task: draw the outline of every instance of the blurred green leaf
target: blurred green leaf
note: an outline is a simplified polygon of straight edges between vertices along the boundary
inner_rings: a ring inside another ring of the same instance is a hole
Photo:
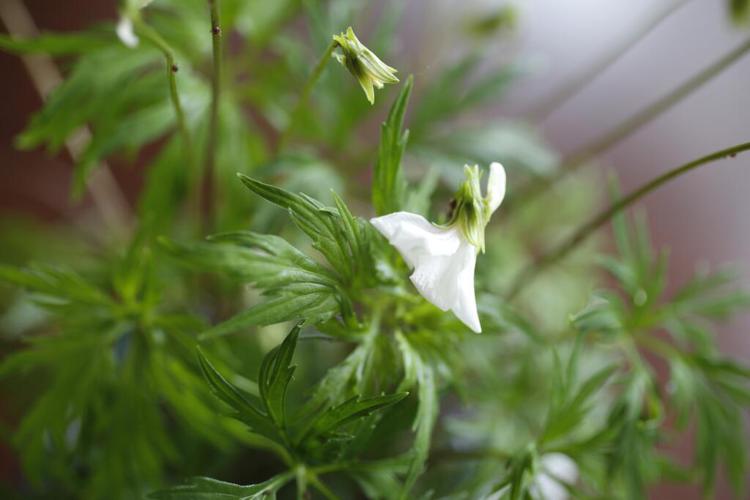
[[[372,202],[377,215],[382,215],[399,211],[405,203],[407,185],[403,175],[401,161],[408,139],[408,130],[403,130],[406,109],[413,85],[413,76],[409,76],[403,85],[398,97],[394,102],[389,112],[387,120],[381,125],[381,135],[377,161],[374,170],[372,192]]]
[[[232,499],[239,500],[258,500],[265,499],[272,500],[276,498],[276,493],[288,482],[293,478],[293,473],[287,472],[255,485],[239,485],[204,477],[197,477],[190,480],[185,484],[168,489],[150,493],[149,498],[161,500],[228,500]]]

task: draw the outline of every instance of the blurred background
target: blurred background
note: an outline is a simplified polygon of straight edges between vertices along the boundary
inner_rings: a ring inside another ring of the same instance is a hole
[[[528,73],[512,87],[503,102],[487,112],[496,120],[527,120],[563,156],[596,138],[671,91],[745,41],[750,33],[731,24],[725,2],[714,0],[521,0],[512,3],[518,10],[512,36],[503,37],[492,50],[498,60],[526,60]],[[750,229],[746,215],[750,209],[750,154],[715,163],[674,182],[644,200],[655,245],[671,249],[670,285],[683,284],[697,267],[734,263],[745,287],[750,289]],[[662,172],[697,157],[750,139],[750,54],[735,62],[680,102],[598,156],[593,166],[604,175],[611,168],[619,174],[625,192]],[[68,198],[72,167],[66,155],[51,157],[42,151],[20,152],[13,147],[14,138],[42,103],[19,58],[0,51],[0,87],[3,95],[0,121],[0,203],[3,219],[10,215],[55,220],[86,211],[87,201],[72,205]],[[399,32],[405,72],[414,72],[417,82],[444,58],[450,58],[465,41],[450,35],[456,4],[448,0],[412,0],[406,5]],[[98,0],[33,0],[23,2],[38,28],[44,31],[69,31],[117,18],[117,2]],[[723,326],[718,341],[725,353],[746,361],[750,360],[750,315],[744,315]],[[142,181],[142,160],[113,165],[114,175],[132,204]],[[464,0],[460,5],[464,15],[481,14],[510,2],[482,0]],[[693,498],[694,488],[665,486],[654,489],[653,498]]]

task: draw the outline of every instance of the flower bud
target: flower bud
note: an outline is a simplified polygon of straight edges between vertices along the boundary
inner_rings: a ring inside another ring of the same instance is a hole
[[[484,252],[484,232],[492,214],[501,203],[505,190],[505,172],[498,163],[493,163],[490,168],[490,174],[487,187],[487,196],[482,195],[480,181],[482,174],[477,165],[472,167],[465,165],[464,170],[466,179],[454,196],[454,208],[447,226],[457,226],[462,232],[466,240],[479,250]]]
[[[395,74],[397,70],[387,65],[359,41],[350,26],[346,32],[332,36],[340,51],[334,54],[337,60],[346,67],[349,72],[356,78],[364,91],[369,102],[374,105],[374,88],[380,89],[386,84],[393,84],[399,81]]]

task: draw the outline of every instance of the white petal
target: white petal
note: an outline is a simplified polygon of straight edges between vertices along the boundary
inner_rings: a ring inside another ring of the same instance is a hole
[[[139,42],[139,38],[135,35],[132,22],[128,17],[122,16],[119,21],[116,27],[116,33],[123,44],[130,48],[133,48],[137,46]]]
[[[491,213],[495,211],[501,204],[505,195],[506,187],[506,173],[502,165],[497,162],[493,162],[490,166],[490,170],[487,187],[487,200]]]
[[[477,251],[476,247],[465,241],[462,246],[454,257],[456,261],[462,264],[456,276],[457,295],[457,299],[454,305],[451,309],[459,319],[476,333],[481,333],[481,326],[478,315],[474,289],[474,277]]]
[[[450,310],[464,323],[475,332],[481,332],[474,292],[474,274],[477,249],[463,238],[458,228],[439,228],[418,215],[405,212],[398,212],[381,217],[371,219],[371,223],[397,248],[408,265],[414,269],[410,279],[422,296],[442,310]]]
[[[391,244],[397,248],[410,267],[415,267],[421,258],[431,255],[452,255],[457,251],[461,241],[456,230],[441,228],[432,224],[420,215],[406,212],[398,212],[371,219],[370,222],[388,239]]]
[[[569,497],[568,491],[559,481],[569,484],[576,483],[578,476],[578,468],[575,462],[569,457],[561,453],[550,453],[542,456],[540,462],[542,470],[534,480],[534,489],[538,497],[548,500],[567,500]]]

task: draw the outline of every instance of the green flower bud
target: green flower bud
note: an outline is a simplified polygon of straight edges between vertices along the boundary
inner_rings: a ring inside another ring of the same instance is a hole
[[[349,72],[356,78],[364,91],[369,102],[374,105],[374,88],[380,89],[386,84],[393,84],[399,81],[395,74],[397,70],[387,65],[359,41],[350,26],[346,32],[332,37],[341,52],[333,54],[337,60],[346,67]]]
[[[484,235],[485,229],[492,215],[502,200],[505,190],[505,172],[498,163],[492,163],[487,188],[487,196],[483,195],[480,182],[482,174],[477,165],[472,167],[465,165],[464,170],[466,179],[456,192],[453,201],[453,208],[447,226],[457,226],[461,231],[465,239],[483,253],[485,241]]]

